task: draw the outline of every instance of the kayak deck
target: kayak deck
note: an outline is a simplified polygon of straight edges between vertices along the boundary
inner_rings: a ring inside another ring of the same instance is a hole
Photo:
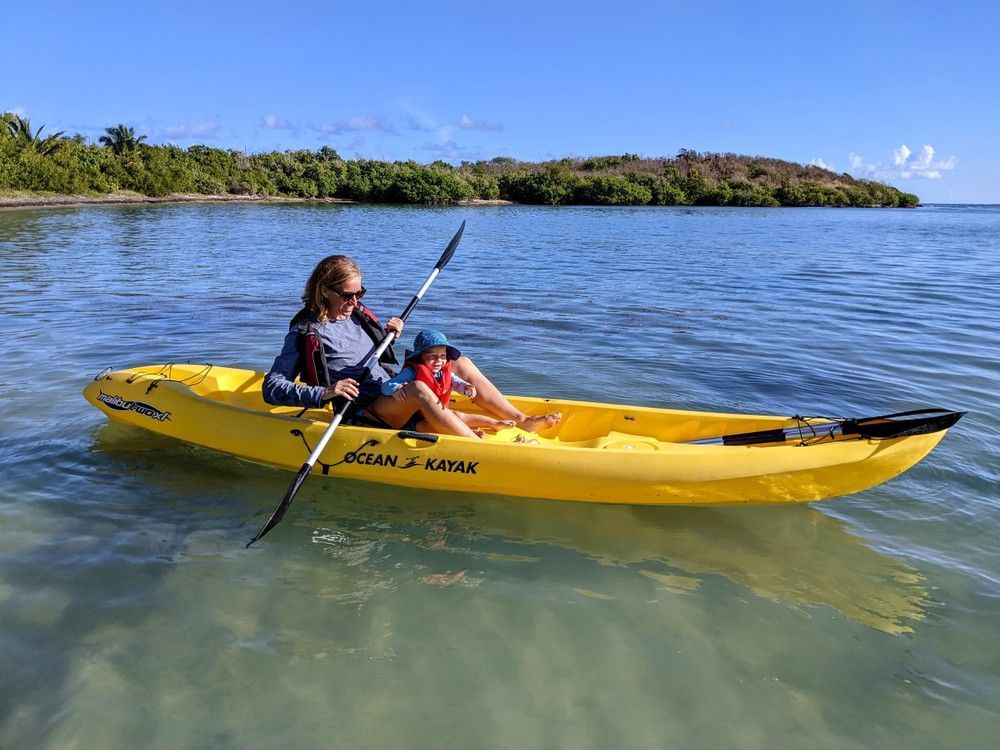
[[[562,411],[563,421],[534,434],[507,427],[480,439],[340,425],[313,469],[319,473],[406,486],[554,499],[637,504],[722,504],[807,502],[863,490],[903,472],[927,454],[947,431],[876,440],[832,434],[822,430],[791,442],[744,445],[696,445],[689,441],[726,435],[829,422],[791,417],[716,413],[512,396],[509,401],[529,415]],[[268,405],[261,398],[263,373],[219,366],[173,364],[103,373],[84,390],[88,399],[111,418],[253,461],[296,470],[301,466],[331,421],[332,411]],[[453,409],[475,412],[477,407],[464,397],[455,398]]]

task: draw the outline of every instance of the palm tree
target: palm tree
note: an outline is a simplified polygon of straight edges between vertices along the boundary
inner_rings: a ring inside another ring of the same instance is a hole
[[[29,119],[13,113],[4,113],[2,120],[10,136],[23,146],[34,150],[43,155],[48,155],[61,148],[64,143],[61,139],[65,131],[58,132],[42,138],[41,133],[45,126],[41,126],[33,133]]]
[[[107,128],[105,130],[106,135],[99,137],[98,142],[110,148],[117,154],[122,154],[126,152],[135,150],[147,137],[146,135],[136,136],[135,129],[120,123],[116,126]]]

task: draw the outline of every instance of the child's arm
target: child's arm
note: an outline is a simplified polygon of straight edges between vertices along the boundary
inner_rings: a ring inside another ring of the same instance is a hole
[[[475,386],[463,379],[454,372],[452,374],[451,391],[462,393],[470,398],[475,398],[477,392]]]
[[[381,391],[383,395],[390,396],[394,394],[406,384],[415,380],[416,375],[415,370],[411,367],[405,367],[394,377],[384,382],[381,387]]]

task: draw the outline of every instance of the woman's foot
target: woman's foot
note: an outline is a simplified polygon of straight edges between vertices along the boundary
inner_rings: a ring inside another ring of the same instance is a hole
[[[562,420],[562,414],[557,412],[541,415],[529,415],[519,420],[519,426],[524,430],[530,432],[536,432],[556,425]]]

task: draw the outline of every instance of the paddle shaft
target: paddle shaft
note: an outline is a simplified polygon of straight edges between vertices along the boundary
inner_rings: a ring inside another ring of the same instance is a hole
[[[351,401],[345,401],[336,412],[324,433],[288,488],[282,500],[260,531],[246,544],[247,548],[260,539],[281,521],[291,503],[347,412],[351,405]],[[465,220],[441,256],[433,270],[399,317],[405,321],[455,252],[465,228]],[[361,382],[365,381],[370,374],[370,368],[366,364],[373,360],[377,361],[396,337],[395,331],[388,331],[381,341],[372,348],[359,363],[366,366]]]
[[[766,443],[783,442],[810,437],[834,437],[844,434],[839,422],[825,422],[821,423],[812,423],[807,426],[800,426],[785,428],[780,428],[722,436],[717,436],[686,441],[687,444],[702,445],[749,445]]]

